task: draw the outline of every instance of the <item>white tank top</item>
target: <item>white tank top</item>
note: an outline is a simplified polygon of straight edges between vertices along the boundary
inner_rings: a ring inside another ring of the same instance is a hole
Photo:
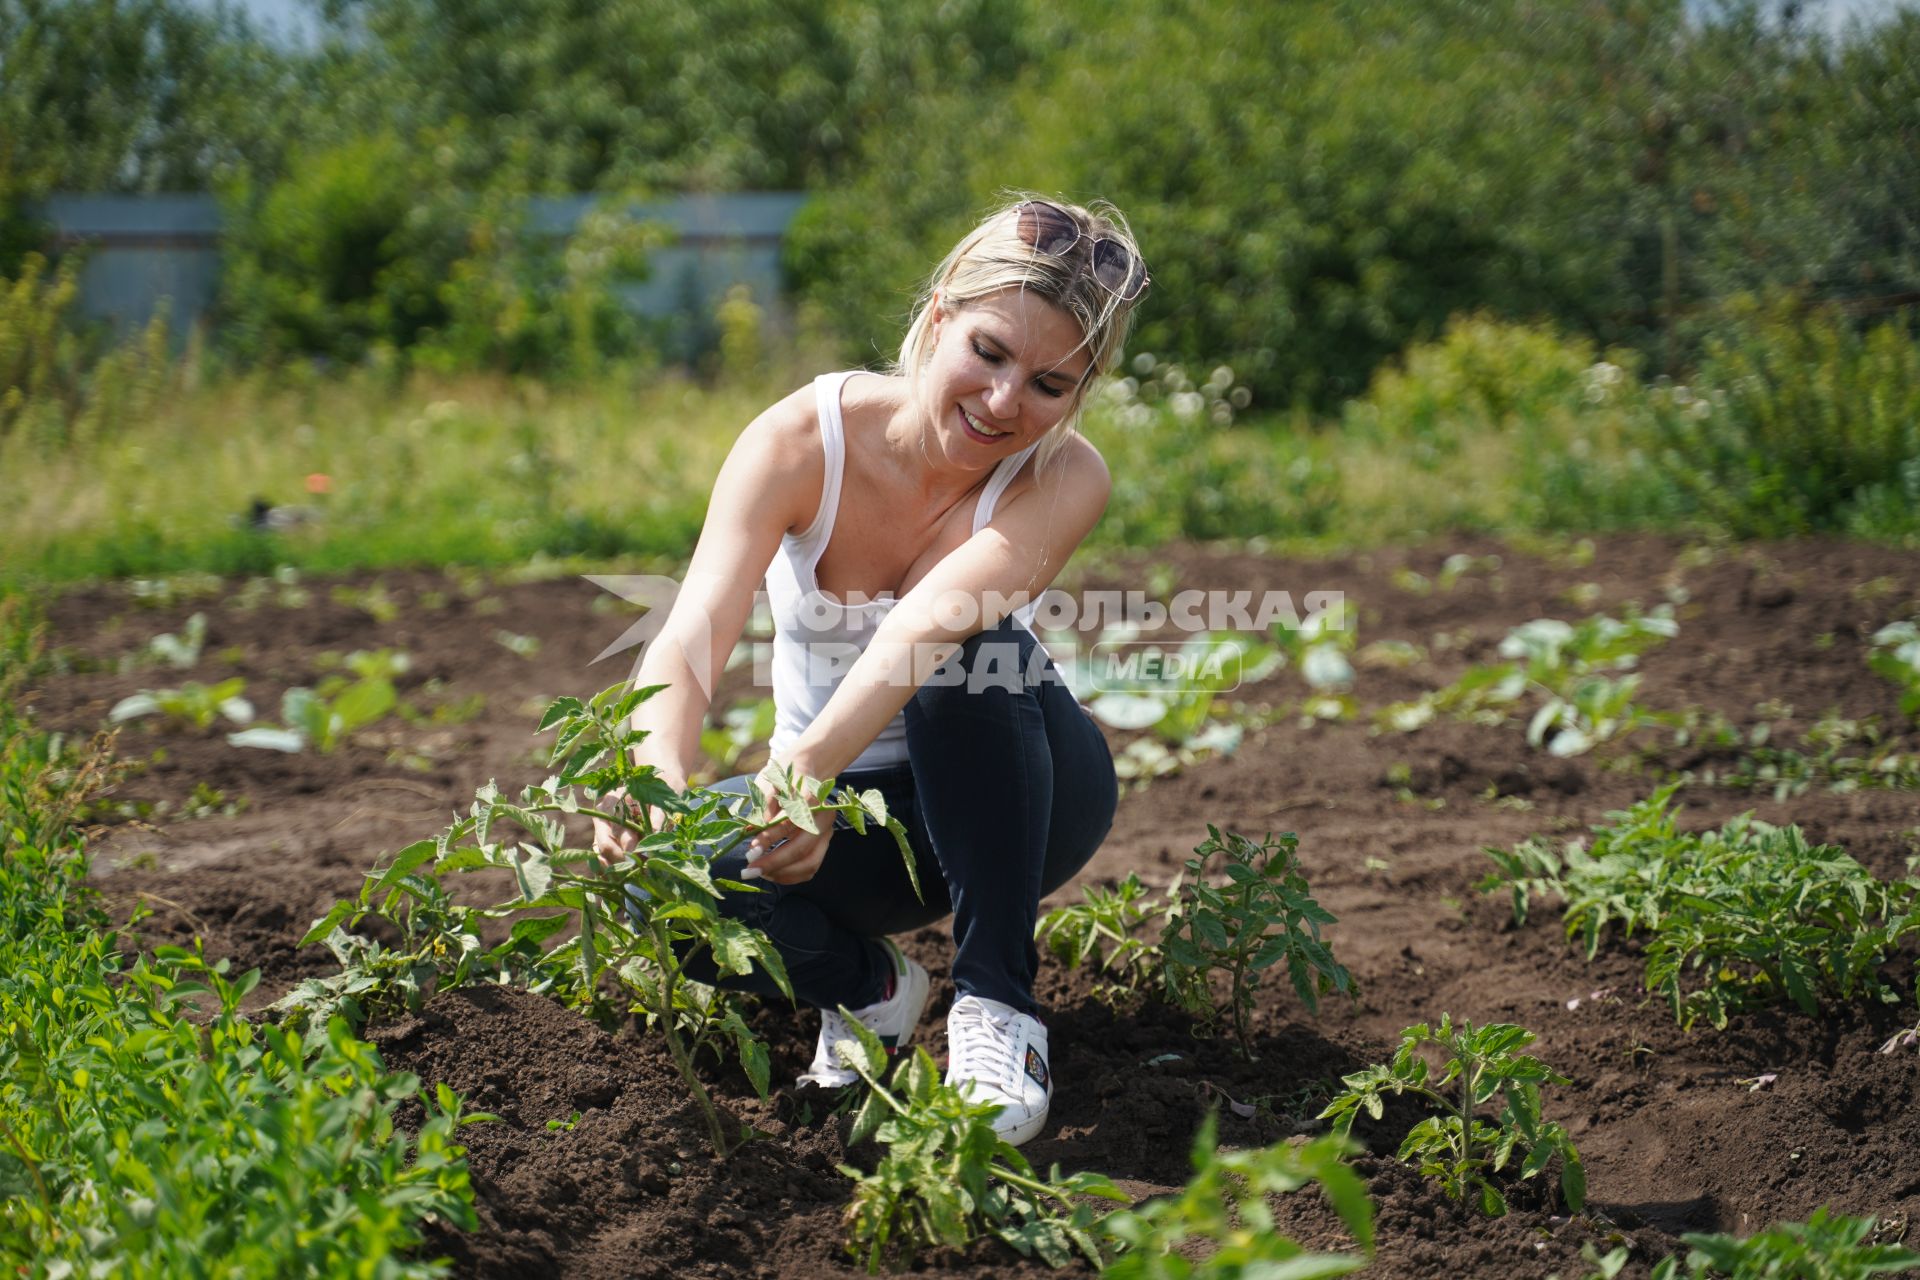
[[[816,717],[896,602],[890,592],[870,601],[843,604],[820,591],[814,572],[832,535],[843,485],[845,465],[845,434],[840,391],[856,370],[820,375],[814,383],[826,474],[817,518],[805,533],[785,535],[767,571],[766,589],[774,627],[772,669],[776,722],[770,745],[775,759],[785,754]],[[896,716],[848,768],[861,769],[900,764],[908,759],[904,711]],[[999,498],[1038,444],[1002,460],[979,495],[971,530],[976,534],[990,522]],[[1013,615],[1019,625],[1030,627],[1036,604],[1030,604]]]

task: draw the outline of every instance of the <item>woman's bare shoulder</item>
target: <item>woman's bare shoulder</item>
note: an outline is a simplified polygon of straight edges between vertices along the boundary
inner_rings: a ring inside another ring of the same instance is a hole
[[[808,382],[760,413],[741,433],[733,448],[734,457],[751,458],[751,470],[758,478],[756,499],[778,510],[789,533],[809,528],[818,509],[825,479],[825,464],[814,384]]]

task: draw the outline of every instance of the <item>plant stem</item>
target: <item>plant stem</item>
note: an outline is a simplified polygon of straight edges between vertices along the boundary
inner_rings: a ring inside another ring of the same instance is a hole
[[[695,1072],[689,1055],[681,1040],[673,1010],[672,997],[680,974],[664,927],[658,921],[648,921],[648,930],[654,941],[662,972],[660,983],[660,1012],[662,1029],[677,1070],[703,1114],[715,1152],[723,1159],[728,1153],[728,1144],[712,1099]]]
[[[1461,1159],[1463,1166],[1471,1162],[1472,1133],[1471,1129],[1474,1107],[1474,1084],[1479,1068],[1470,1065],[1461,1072],[1460,1116],[1461,1120]]]

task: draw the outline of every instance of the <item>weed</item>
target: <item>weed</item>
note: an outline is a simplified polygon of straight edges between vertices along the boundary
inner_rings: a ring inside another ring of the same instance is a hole
[[[20,722],[0,667],[0,1026],[0,1246],[0,1268],[9,1274],[110,1275],[149,1280],[186,1275],[438,1275],[440,1266],[418,1258],[423,1224],[432,1217],[469,1229],[476,1225],[459,1128],[491,1117],[463,1114],[459,1099],[442,1085],[422,1097],[418,1079],[386,1071],[372,1046],[354,1038],[343,1021],[315,1022],[304,1035],[241,1015],[240,1006],[260,974],[231,975],[227,962],[168,946],[134,962],[90,886],[88,858],[72,824],[80,807],[112,772],[103,743],[78,758]],[[396,1112],[418,1100],[409,1126],[397,1125]],[[14,620],[0,602],[0,633]]]
[[[1304,1145],[1279,1144],[1258,1150],[1221,1152],[1216,1147],[1217,1113],[1209,1112],[1197,1133],[1192,1150],[1193,1176],[1177,1195],[1152,1199],[1137,1207],[1117,1210],[1101,1221],[1100,1232],[1124,1250],[1101,1274],[1108,1280],[1187,1280],[1191,1277],[1275,1276],[1336,1277],[1366,1266],[1373,1252],[1373,1212],[1363,1181],[1341,1161],[1349,1145],[1342,1139],[1324,1136]],[[1312,1253],[1277,1230],[1266,1197],[1294,1191],[1316,1182],[1366,1256]],[[1193,1242],[1213,1246],[1205,1261],[1196,1265],[1184,1247]]]
[[[1412,1094],[1439,1112],[1417,1123],[1401,1144],[1398,1159],[1418,1163],[1422,1175],[1437,1178],[1448,1195],[1461,1201],[1475,1195],[1484,1212],[1495,1216],[1506,1213],[1507,1199],[1488,1176],[1503,1170],[1518,1154],[1522,1179],[1538,1175],[1557,1154],[1561,1163],[1560,1191],[1568,1208],[1577,1213],[1585,1203],[1585,1170],[1565,1128],[1542,1117],[1539,1085],[1570,1083],[1533,1057],[1518,1052],[1537,1038],[1519,1025],[1491,1024],[1477,1028],[1464,1020],[1456,1027],[1445,1014],[1436,1030],[1423,1023],[1406,1029],[1391,1063],[1343,1077],[1347,1090],[1329,1104],[1319,1118],[1332,1119],[1334,1135],[1345,1139],[1362,1110],[1378,1120],[1384,1113],[1383,1095]],[[1435,1046],[1446,1057],[1436,1078],[1422,1050]],[[1480,1109],[1497,1098],[1500,1105],[1491,1120],[1482,1117]]]
[[[871,1174],[845,1164],[839,1168],[857,1184],[845,1214],[849,1253],[864,1257],[870,1274],[886,1263],[904,1269],[919,1249],[939,1246],[964,1247],[984,1233],[1057,1267],[1066,1265],[1077,1251],[1098,1266],[1104,1261],[1095,1233],[1092,1209],[1079,1198],[1092,1197],[1125,1203],[1128,1199],[1105,1176],[1087,1171],[1062,1178],[1057,1165],[1043,1182],[1017,1149],[996,1137],[991,1122],[998,1106],[970,1101],[959,1089],[942,1083],[932,1059],[919,1047],[895,1067],[890,1084],[882,1078],[891,1058],[877,1036],[849,1015],[846,1020],[858,1038],[835,1047],[872,1090],[854,1116],[848,1146],[874,1137],[886,1151]]]
[[[501,629],[495,632],[494,638],[496,642],[519,658],[530,659],[538,654],[541,646],[537,637]]]
[[[205,782],[196,784],[188,799],[180,806],[179,815],[185,819],[195,819],[236,816],[247,807],[246,797],[230,797],[223,791]]]
[[[202,732],[210,729],[217,718],[223,717],[237,724],[248,724],[253,718],[253,706],[243,695],[247,682],[238,676],[212,685],[189,681],[175,689],[144,690],[120,700],[109,712],[109,721],[115,724],[150,715],[160,715],[170,724]]]
[[[1226,973],[1230,986],[1226,1011],[1245,1057],[1255,1060],[1249,1019],[1262,972],[1283,962],[1294,990],[1310,1011],[1317,1011],[1318,996],[1331,992],[1353,994],[1353,980],[1320,937],[1320,928],[1336,919],[1313,899],[1298,863],[1296,834],[1269,835],[1258,843],[1234,832],[1225,833],[1209,824],[1209,837],[1186,863],[1184,881],[1169,891],[1168,921],[1161,939],[1164,984],[1172,1002],[1212,1024],[1224,1013],[1215,1000],[1209,975],[1216,971]],[[1218,886],[1208,883],[1204,873],[1209,859],[1221,857],[1227,883]]]
[[[388,593],[384,583],[377,580],[366,587],[356,587],[344,584],[333,586],[329,597],[334,603],[357,609],[379,624],[391,622],[400,615],[400,602]]]

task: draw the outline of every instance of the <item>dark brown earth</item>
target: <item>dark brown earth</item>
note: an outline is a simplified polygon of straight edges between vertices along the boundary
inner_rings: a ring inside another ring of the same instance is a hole
[[[1240,749],[1125,797],[1112,837],[1081,879],[1106,882],[1132,870],[1163,886],[1211,823],[1252,833],[1293,829],[1315,894],[1340,918],[1329,937],[1363,993],[1311,1016],[1279,987],[1262,994],[1254,1065],[1151,1001],[1116,1013],[1091,998],[1089,978],[1050,965],[1042,979],[1059,1085],[1047,1131],[1025,1150],[1036,1165],[1104,1171],[1137,1197],[1184,1182],[1188,1142],[1206,1109],[1221,1105],[1223,1142],[1257,1145],[1307,1131],[1339,1076],[1381,1059],[1403,1026],[1440,1017],[1517,1021],[1540,1034],[1536,1052],[1573,1082],[1547,1092],[1549,1114],[1569,1127],[1589,1169],[1589,1210],[1569,1220],[1524,1193],[1498,1222],[1458,1206],[1389,1157],[1409,1120],[1391,1111],[1359,1163],[1377,1200],[1380,1277],[1583,1275],[1579,1246],[1632,1245],[1637,1275],[1694,1230],[1747,1232],[1820,1206],[1879,1217],[1890,1240],[1920,1214],[1920,1054],[1873,1051],[1916,1013],[1910,1004],[1829,1013],[1763,1012],[1685,1034],[1641,993],[1635,956],[1610,947],[1591,965],[1564,943],[1550,911],[1515,929],[1502,901],[1477,894],[1485,846],[1580,830],[1645,795],[1671,770],[1714,763],[1652,731],[1569,762],[1528,750],[1522,724],[1435,723],[1411,737],[1286,717]],[[296,940],[383,853],[433,831],[489,777],[513,787],[541,776],[532,723],[547,697],[590,692],[624,676],[622,661],[589,662],[635,615],[586,582],[393,573],[379,580],[399,612],[384,622],[311,582],[306,606],[239,605],[237,582],[155,608],[116,584],[77,589],[48,605],[59,671],[31,695],[43,725],[77,734],[97,727],[116,700],[141,687],[239,674],[269,720],[285,687],[314,682],[322,653],[387,646],[413,656],[402,694],[427,720],[390,719],[330,757],[232,749],[222,738],[129,726],[118,746],[140,768],[120,786],[94,847],[98,884],[120,904],[148,906],[147,943],[190,940],[263,971],[262,1000],[332,963]],[[390,1064],[448,1083],[503,1122],[467,1129],[482,1229],[436,1238],[461,1276],[849,1275],[838,1222],[846,1200],[844,1125],[825,1098],[781,1088],[762,1104],[736,1072],[710,1077],[725,1107],[769,1135],[716,1166],[659,1044],[628,1028],[613,1036],[540,997],[494,988],[440,993],[420,1015],[368,1029]],[[1362,641],[1407,640],[1428,656],[1403,670],[1362,666],[1356,696],[1369,708],[1445,683],[1520,622],[1679,599],[1680,636],[1644,659],[1643,704],[1664,710],[1706,709],[1790,741],[1825,711],[1878,719],[1905,751],[1920,749],[1890,686],[1865,668],[1866,636],[1920,609],[1920,555],[1831,541],[1716,549],[1639,536],[1524,549],[1470,541],[1306,563],[1191,547],[1081,568],[1075,586],[1343,590],[1357,607]],[[1844,847],[1881,876],[1900,876],[1920,849],[1920,802],[1913,791],[1810,792],[1788,800],[1695,785],[1682,793],[1690,826],[1714,825],[1745,809]],[[198,610],[208,617],[207,650],[193,672],[114,667]],[[810,1018],[770,1006],[755,1015],[782,1082],[811,1054]],[[903,940],[937,983],[920,1041],[939,1056],[950,944],[937,928]],[[1277,1204],[1284,1229],[1320,1248],[1344,1243],[1332,1214],[1306,1192]],[[929,1274],[1039,1274],[998,1244],[929,1260]],[[1501,559],[1448,590],[1416,594],[1402,570],[1433,578],[1453,552]],[[174,819],[199,783],[244,806],[237,816]],[[1297,700],[1304,688],[1287,671],[1243,696],[1277,703]],[[476,695],[485,705],[466,721],[430,712]],[[539,652],[519,657],[495,637],[533,636]],[[580,1112],[570,1132],[545,1127]]]

